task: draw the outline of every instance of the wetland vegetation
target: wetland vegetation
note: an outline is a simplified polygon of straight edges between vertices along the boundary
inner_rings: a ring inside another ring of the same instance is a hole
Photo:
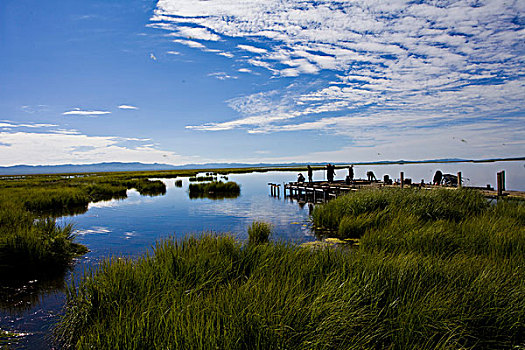
[[[207,198],[214,199],[235,198],[240,195],[240,187],[237,183],[230,181],[226,182],[218,181],[211,181],[213,182],[197,183],[191,183],[189,186],[189,194],[190,198]]]
[[[74,257],[86,253],[88,248],[74,242],[73,225],[58,226],[54,217],[86,212],[90,202],[119,198],[125,198],[127,189],[134,188],[144,195],[157,195],[166,193],[166,186],[160,181],[151,181],[146,178],[138,178],[122,175],[83,175],[78,177],[64,176],[29,176],[21,178],[3,177],[0,182],[0,275],[2,280],[30,278],[44,274],[57,273],[67,268]]]
[[[248,240],[243,243],[230,236],[208,234],[159,240],[151,252],[137,259],[108,258],[69,284],[63,318],[53,331],[57,342],[63,347],[126,348],[317,348],[376,349],[387,348],[456,349],[525,348],[525,203],[500,200],[491,204],[478,192],[465,190],[382,189],[356,192],[313,208],[312,222],[320,233],[360,241],[356,246],[304,247],[272,240],[272,225],[255,221],[248,229]],[[152,195],[165,193],[164,183],[149,178],[196,176],[196,171],[155,172],[6,177],[0,180],[0,266],[3,277],[11,271],[64,271],[85,248],[75,243],[71,226],[57,227],[54,217],[87,209],[89,202],[126,196],[127,189],[136,188],[141,194]],[[221,199],[212,183],[190,183],[200,189],[194,195]],[[22,294],[18,303],[21,307],[34,302]],[[0,330],[0,342],[13,336]],[[51,284],[63,284],[63,278],[50,278]]]
[[[107,259],[97,268],[87,272],[79,283],[69,285],[64,317],[54,331],[57,339],[63,346],[106,348],[194,348],[269,349],[273,348],[392,349],[455,349],[522,348],[525,344],[525,270],[525,208],[523,203],[502,201],[490,206],[480,194],[468,191],[387,191],[363,191],[318,207],[314,211],[314,221],[332,229],[343,237],[360,236],[360,244],[351,248],[307,248],[275,241],[263,245],[272,229],[263,223],[253,223],[247,244],[228,236],[206,235],[179,240],[167,239],[158,242],[153,251],[137,259]]]

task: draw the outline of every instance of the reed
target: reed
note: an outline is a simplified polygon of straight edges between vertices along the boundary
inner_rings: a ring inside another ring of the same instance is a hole
[[[379,189],[362,190],[345,195],[322,205],[315,207],[312,216],[313,225],[321,232],[328,232],[332,235],[336,235],[342,238],[361,236],[369,229],[373,229],[394,221],[396,217],[413,215],[423,222],[431,222],[441,220],[457,222],[482,212],[490,206],[480,192],[466,189],[459,190],[437,189],[429,190],[407,189],[395,189],[383,188]]]
[[[10,202],[3,202],[0,208],[0,275],[2,279],[22,278],[24,276],[37,276],[49,272],[54,273],[68,267],[73,257],[88,252],[84,246],[74,243],[74,237],[72,224],[61,227],[57,226],[53,218],[38,218],[24,209],[21,205]]]
[[[164,183],[141,178],[130,178],[119,176],[108,176],[90,175],[81,177],[61,176],[30,176],[18,179],[9,178],[0,180],[0,279],[25,278],[30,276],[53,275],[55,272],[59,274],[69,267],[74,257],[85,253],[88,249],[74,242],[73,227],[69,225],[57,227],[55,217],[86,212],[90,202],[120,198],[126,198],[127,189],[136,188],[142,195],[158,195],[167,192]]]
[[[254,221],[248,229],[248,238],[249,236],[248,244],[253,245],[268,243],[272,231],[272,227],[269,223],[257,221]]]
[[[234,198],[240,196],[240,187],[237,183],[233,182],[228,182],[212,181],[214,182],[202,183],[193,183],[189,185],[189,194],[190,198],[208,198],[213,199]]]
[[[77,285],[69,285],[65,314],[54,333],[62,346],[105,348],[155,348],[294,349],[315,348],[352,349],[375,348],[404,349],[452,349],[519,348],[525,344],[525,272],[522,267],[525,260],[525,246],[518,247],[505,260],[490,254],[479,255],[469,251],[455,251],[445,256],[436,251],[427,253],[419,249],[417,244],[391,250],[387,245],[364,246],[356,250],[334,249],[309,249],[278,243],[245,246],[228,236],[205,235],[201,237],[188,237],[180,241],[170,239],[158,242],[151,254],[146,254],[137,260],[121,259],[107,259],[96,269],[87,272]],[[490,248],[500,251],[505,248],[489,241]]]
[[[215,179],[217,178],[211,175],[205,175],[207,176],[190,177],[189,180],[191,182],[200,182],[213,181],[217,180]]]

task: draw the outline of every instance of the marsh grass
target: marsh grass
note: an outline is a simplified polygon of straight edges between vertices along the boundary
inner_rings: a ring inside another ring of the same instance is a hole
[[[159,241],[152,252],[136,260],[109,258],[96,269],[87,271],[78,284],[69,285],[65,315],[54,331],[57,339],[62,346],[109,348],[336,349],[484,349],[524,348],[525,343],[525,206],[521,203],[500,202],[490,207],[474,193],[460,191],[428,193],[371,191],[356,197],[331,202],[321,208],[323,221],[359,234],[361,244],[353,249],[327,247],[314,249],[275,242],[264,244],[269,227],[262,223],[252,223],[249,240],[245,245],[228,236],[207,235]]]
[[[212,199],[235,198],[240,195],[240,187],[237,183],[233,182],[229,182],[213,181],[214,182],[202,183],[193,183],[189,185],[189,194],[190,198],[208,198]]]
[[[524,248],[515,251],[502,260],[502,254],[480,256],[458,252],[442,256],[439,248],[426,254],[421,252],[416,245],[390,251],[388,246],[366,247],[351,251],[340,249],[309,249],[278,243],[244,246],[231,237],[206,235],[201,237],[189,237],[181,241],[165,240],[158,243],[151,255],[146,254],[138,260],[110,259],[102,263],[97,270],[88,271],[77,285],[69,285],[65,314],[54,333],[63,346],[106,348],[142,348],[301,349],[307,348],[352,349],[374,348],[405,349],[410,348],[427,349],[511,348],[525,343],[525,298]]]
[[[39,276],[48,271],[52,273],[66,269],[73,257],[86,253],[87,249],[84,246],[74,243],[73,225],[57,226],[54,218],[39,218],[30,213],[17,203],[4,202],[0,209],[0,273],[1,279],[21,278],[23,276]]]
[[[54,218],[61,216],[86,212],[90,202],[120,198],[126,198],[127,189],[136,188],[142,195],[158,195],[166,193],[166,187],[160,180],[153,181],[143,178],[127,178],[120,176],[105,176],[91,175],[80,177],[46,176],[27,177],[20,179],[4,179],[0,181],[0,279],[29,278],[46,274],[53,275],[55,271],[59,273],[69,267],[74,257],[86,253],[88,249],[74,242],[73,227],[69,225],[58,227]]]
[[[216,181],[216,177],[215,177],[212,175],[205,175],[207,176],[190,177],[189,180],[191,182],[203,182],[212,181]]]
[[[465,189],[461,190],[435,189],[431,190],[405,189],[392,189],[384,188],[379,189],[362,190],[346,195],[314,208],[312,219],[314,226],[320,231],[327,231],[332,235],[336,235],[340,238],[358,237],[363,235],[368,229],[377,229],[396,221],[405,216],[414,216],[418,222],[433,222],[441,220],[456,222],[480,213],[490,206],[480,192]]]
[[[272,232],[272,228],[271,224],[265,222],[255,221],[248,227],[248,238],[249,236],[248,243],[250,245],[254,245],[268,243]]]

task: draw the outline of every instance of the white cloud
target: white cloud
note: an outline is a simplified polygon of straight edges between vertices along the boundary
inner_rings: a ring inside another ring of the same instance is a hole
[[[214,34],[205,28],[196,27],[192,27],[182,26],[184,27],[179,27],[175,33],[172,33],[169,35],[180,36],[190,39],[197,40],[216,41],[220,40],[220,36]]]
[[[218,56],[219,55],[229,58],[233,58],[234,56],[234,55],[228,52],[218,52]]]
[[[34,165],[45,164],[49,165],[66,164],[78,164],[119,161],[124,162],[134,162],[180,164],[184,163],[195,162],[195,159],[183,157],[173,152],[160,149],[148,143],[149,139],[125,138],[110,136],[90,136],[69,130],[30,132],[20,131],[12,132],[0,131],[0,166],[7,166],[21,164]]]
[[[503,128],[516,123],[508,115],[517,115],[523,124],[523,102],[525,94],[523,43],[525,32],[524,25],[514,18],[525,9],[522,2],[493,0],[478,2],[463,0],[437,2],[377,1],[372,0],[352,1],[325,0],[313,2],[286,0],[246,0],[240,3],[234,0],[160,0],[151,22],[175,33],[185,26],[198,26],[222,37],[224,42],[217,43],[232,48],[227,38],[240,38],[247,44],[232,44],[247,52],[237,60],[268,70],[276,78],[284,77],[291,82],[285,97],[270,93],[240,97],[229,105],[240,115],[229,121],[187,126],[197,130],[224,130],[243,128],[252,133],[261,132],[316,130],[333,133],[344,133],[348,129],[366,126],[375,130],[361,131],[365,134],[376,132],[375,128],[394,125],[400,130],[416,125],[426,125],[434,131],[444,127],[437,122],[471,124],[471,120],[499,119]],[[306,78],[332,71],[332,78],[318,77],[309,89],[302,86]],[[373,135],[367,135],[363,139],[373,139]],[[195,48],[206,50],[201,44]]]
[[[213,77],[220,80],[235,79],[238,77],[229,75],[227,73],[223,72],[214,72],[216,73],[212,73],[208,74],[208,76]]]
[[[73,110],[62,113],[64,115],[69,115],[88,116],[94,116],[110,114],[112,112],[107,111],[91,110],[82,110],[78,108],[73,109]]]
[[[252,70],[245,68],[241,68],[237,70],[239,71],[237,72],[248,73],[252,73]]]
[[[130,110],[138,110],[138,107],[135,106],[122,104],[118,106],[119,109]]]
[[[249,51],[249,52],[262,54],[268,52],[266,49],[262,48],[260,48],[248,45],[237,45],[237,47],[243,50]]]
[[[203,49],[201,50],[207,49],[206,46],[198,42],[191,40],[174,39],[173,42],[188,46],[189,47],[199,49]]]
[[[54,127],[58,126],[54,124],[40,123],[32,123],[34,124],[28,123],[22,123],[22,124],[5,120],[7,121],[0,121],[0,128],[45,128]]]

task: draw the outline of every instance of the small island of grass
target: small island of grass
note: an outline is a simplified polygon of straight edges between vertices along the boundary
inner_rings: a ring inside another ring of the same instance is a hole
[[[208,198],[212,199],[235,198],[240,195],[240,187],[237,183],[230,181],[229,182],[213,181],[214,182],[200,183],[193,183],[189,185],[189,194],[190,198]]]

